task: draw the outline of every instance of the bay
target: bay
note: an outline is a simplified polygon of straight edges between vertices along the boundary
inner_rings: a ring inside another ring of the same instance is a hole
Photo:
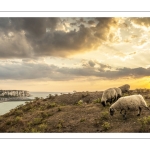
[[[10,101],[6,102],[1,102],[0,105],[0,115],[2,115],[10,111],[10,110],[15,108],[19,105],[23,104],[24,105],[26,101]],[[41,97],[45,98],[50,94],[55,95],[56,94],[60,95],[62,93],[69,93],[67,92],[30,92],[31,96],[28,98],[32,100],[33,99],[35,99],[35,97],[40,97],[41,99]]]

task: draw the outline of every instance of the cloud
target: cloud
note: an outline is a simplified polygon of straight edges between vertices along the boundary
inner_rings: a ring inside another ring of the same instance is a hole
[[[91,67],[94,67],[95,65],[95,63],[91,60],[88,62]]]
[[[55,56],[66,57],[77,53],[81,53],[85,51],[91,51],[97,49],[102,43],[107,41],[110,32],[112,27],[117,29],[118,22],[116,18],[94,18],[96,23],[95,27],[91,26],[88,26],[89,22],[91,25],[92,21],[89,21],[85,18],[74,19],[74,23],[71,18],[66,19],[62,18],[42,18],[0,18],[0,32],[1,36],[0,39],[0,58],[26,58],[50,56]],[[76,28],[79,30],[74,30],[71,26],[72,24]]]
[[[88,23],[90,25],[95,25],[95,21],[93,20],[89,20]]]
[[[139,46],[143,45],[147,43],[147,39],[141,39],[137,44],[137,46]]]
[[[132,22],[137,25],[142,26],[149,27],[150,25],[150,18],[148,17],[139,17],[135,18],[131,18],[131,22]]]
[[[6,79],[17,80],[36,79],[44,80],[63,81],[71,80],[82,77],[97,77],[101,79],[110,79],[129,78],[138,78],[148,76],[150,76],[150,67],[146,69],[141,67],[135,68],[121,68],[115,69],[110,66],[109,65],[100,63],[95,61],[89,60],[86,65],[74,68],[66,67],[59,67],[55,65],[49,65],[43,62],[35,61],[23,61],[20,63],[15,62],[17,61],[11,62],[0,63],[0,80]]]
[[[131,34],[131,39],[137,38],[139,36],[134,34],[132,36]]]

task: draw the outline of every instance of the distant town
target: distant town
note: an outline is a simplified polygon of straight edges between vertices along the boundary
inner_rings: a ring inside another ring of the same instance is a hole
[[[4,101],[17,100],[22,100],[29,99],[26,97],[30,97],[29,91],[21,90],[0,90],[0,101]]]

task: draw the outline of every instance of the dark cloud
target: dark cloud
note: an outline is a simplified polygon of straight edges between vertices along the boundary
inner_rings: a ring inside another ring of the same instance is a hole
[[[95,21],[94,20],[90,20],[89,19],[88,24],[93,25],[95,24]]]
[[[136,24],[142,26],[144,26],[149,27],[150,25],[150,17],[140,17],[138,18],[131,18],[131,21]]]
[[[14,62],[2,64],[0,66],[0,79],[24,80],[25,79],[41,79],[39,80],[45,79],[58,81],[61,80],[65,80],[65,81],[74,79],[78,77],[88,77],[93,76],[98,77],[104,79],[115,79],[132,77],[133,78],[138,78],[146,76],[150,76],[150,68],[141,68],[143,67],[135,68],[120,68],[116,70],[111,70],[111,67],[107,65],[90,61],[88,61],[89,66],[85,66],[76,68],[63,67],[59,67],[55,65],[50,65],[43,63],[36,63],[36,61],[33,63],[23,61],[21,64]],[[97,67],[98,63],[100,65]]]
[[[127,23],[123,23],[122,26],[122,27],[127,28],[128,28],[128,24]]]
[[[91,67],[94,67],[95,65],[95,63],[91,60],[88,62]]]
[[[0,35],[1,33],[0,42],[0,58],[28,58],[46,56],[58,56],[65,57],[69,55],[73,55],[75,53],[80,53],[84,51],[89,51],[94,50],[100,46],[103,42],[107,41],[108,36],[110,31],[111,26],[117,27],[117,22],[115,18],[96,18],[97,25],[94,27],[86,26],[84,25],[89,23],[87,23],[86,18],[78,18],[73,22],[76,26],[77,30],[72,29],[66,26],[66,22],[70,19],[69,18],[65,19],[61,18],[16,18],[0,18]],[[60,26],[61,26],[68,30],[67,32],[63,30],[58,30]],[[46,32],[48,28],[48,32]]]
[[[76,26],[78,24],[74,22],[73,22],[69,24],[72,26]]]

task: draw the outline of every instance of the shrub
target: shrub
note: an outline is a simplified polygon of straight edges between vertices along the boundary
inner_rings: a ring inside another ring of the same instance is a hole
[[[109,114],[106,110],[105,112],[103,112],[100,114],[102,115],[97,118],[93,120],[96,122],[94,122],[94,126],[99,127],[99,124],[100,126],[103,122],[104,121],[108,120],[109,118]]]
[[[106,110],[105,112],[102,112],[101,115],[101,120],[103,121],[104,120],[108,120],[109,118],[109,114]]]
[[[32,122],[31,123],[32,125],[36,125],[41,124],[42,120],[42,118],[34,118]]]
[[[82,98],[86,97],[90,95],[88,91],[84,93],[82,93]]]
[[[48,125],[43,123],[38,126],[38,130],[41,132],[45,132],[48,126],[46,126]]]
[[[35,100],[39,100],[40,98],[39,97],[35,97]]]
[[[83,118],[79,120],[81,121],[79,122],[83,122],[87,119]]]
[[[28,111],[33,108],[32,107],[31,105],[27,105],[22,108],[23,110],[24,111]]]
[[[28,132],[36,133],[39,132],[37,128],[31,128],[31,131]]]
[[[106,131],[109,129],[111,128],[109,127],[111,127],[109,122],[104,122],[102,125],[103,130]]]
[[[79,100],[77,103],[77,105],[82,105],[83,104],[83,100]]]
[[[48,113],[46,112],[41,112],[41,117],[44,118],[48,117]]]
[[[51,94],[50,94],[46,97],[49,99],[51,99],[55,97]]]
[[[59,106],[58,108],[58,112],[62,110]]]
[[[95,100],[92,101],[95,103],[101,103],[101,99],[99,98]]]
[[[5,124],[7,125],[11,125],[12,124],[12,120],[7,120]]]
[[[15,119],[16,122],[20,121],[21,119],[22,121],[22,117],[17,116]]]
[[[63,120],[59,120],[59,121],[56,127],[60,130],[63,126],[64,121]]]
[[[46,107],[49,108],[56,107],[58,105],[55,103],[48,103]]]
[[[14,115],[20,116],[18,115],[23,115],[23,111],[21,110],[16,110],[15,112],[14,110]]]
[[[125,96],[129,96],[129,94],[127,93],[123,93],[123,98]]]
[[[16,107],[16,108],[20,109],[21,108],[25,105],[21,104]]]
[[[139,124],[140,122],[141,128],[140,126],[140,131],[144,132],[148,132],[150,129],[149,124],[150,126],[150,116],[146,116],[148,117],[145,117],[138,119]]]

